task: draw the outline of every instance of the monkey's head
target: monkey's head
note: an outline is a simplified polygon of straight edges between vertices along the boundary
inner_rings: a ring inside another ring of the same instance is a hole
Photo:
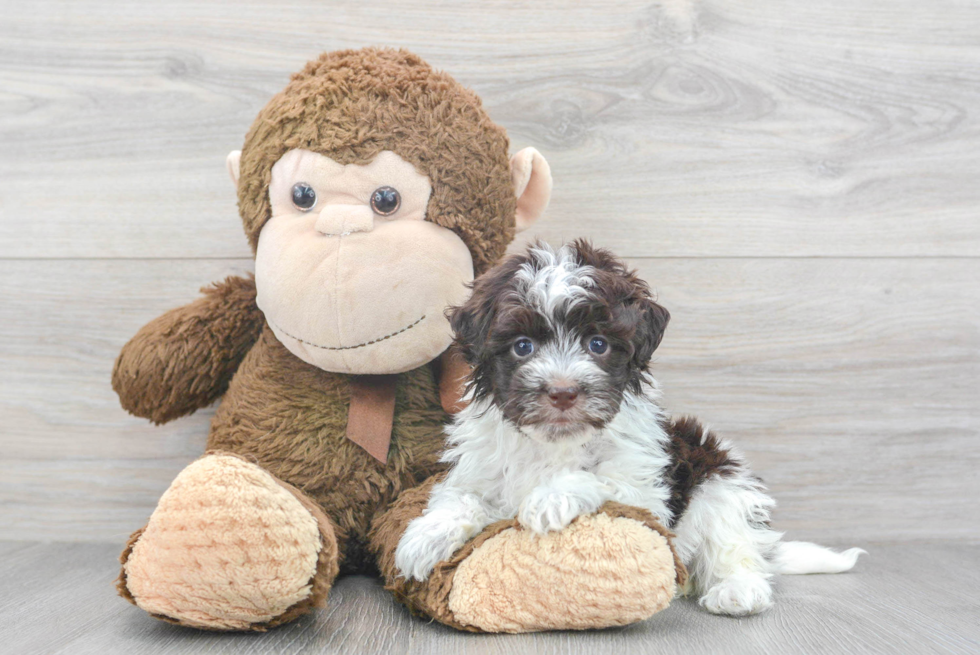
[[[542,156],[530,147],[509,158],[506,132],[490,120],[476,95],[407,51],[368,49],[328,53],[311,62],[262,110],[249,131],[242,150],[229,154],[228,168],[237,186],[241,218],[256,256],[257,301],[277,339],[302,360],[329,371],[360,374],[404,372],[432,360],[448,347],[452,337],[445,310],[466,300],[468,283],[498,260],[515,233],[538,218],[550,200],[550,170]]]

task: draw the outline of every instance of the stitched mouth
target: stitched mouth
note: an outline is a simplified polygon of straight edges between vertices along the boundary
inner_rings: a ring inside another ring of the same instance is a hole
[[[403,333],[413,328],[422,322],[427,316],[423,315],[412,323],[398,330],[391,333],[375,339],[355,345],[334,347],[320,345],[295,336],[286,331],[277,324],[274,326],[281,332],[292,339],[309,346],[328,351],[340,351],[351,350],[364,347],[384,341]]]

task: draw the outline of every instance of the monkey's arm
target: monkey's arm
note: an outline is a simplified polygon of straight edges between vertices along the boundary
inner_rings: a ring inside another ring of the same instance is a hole
[[[170,311],[148,323],[125,345],[115,363],[111,382],[125,410],[160,424],[191,413],[210,404],[223,394],[243,358],[258,338],[264,325],[264,316],[257,306],[254,278],[232,277],[203,289],[203,297],[187,305]]]

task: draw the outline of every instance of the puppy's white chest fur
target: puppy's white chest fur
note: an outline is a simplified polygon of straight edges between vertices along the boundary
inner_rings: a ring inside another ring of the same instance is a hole
[[[665,448],[669,438],[661,427],[662,413],[652,398],[657,392],[648,384],[642,396],[627,394],[617,415],[604,429],[591,432],[578,439],[547,442],[537,440],[504,419],[498,409],[489,402],[475,403],[461,413],[447,432],[450,447],[442,458],[454,466],[441,487],[447,489],[468,490],[479,495],[496,520],[518,516],[533,494],[561,494],[599,503],[614,500],[648,509],[665,524],[672,518],[666,505],[671,492],[663,474],[670,461]]]
[[[447,429],[449,448],[442,458],[453,465],[442,482],[434,486],[425,513],[410,523],[396,550],[396,565],[403,574],[423,581],[438,562],[445,559],[492,522],[516,517],[524,527],[538,533],[562,529],[577,517],[597,511],[606,502],[611,500],[647,509],[666,526],[673,519],[667,505],[671,487],[664,473],[670,462],[666,447],[669,438],[661,426],[662,413],[654,401],[656,391],[652,384],[645,384],[641,395],[627,393],[616,416],[605,427],[575,441],[565,440],[552,443],[535,440],[507,421],[497,407],[488,400],[474,402],[456,417],[454,424]]]

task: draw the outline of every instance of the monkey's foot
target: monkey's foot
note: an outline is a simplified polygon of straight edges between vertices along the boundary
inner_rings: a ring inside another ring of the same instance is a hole
[[[479,544],[457,564],[447,604],[456,621],[490,632],[524,632],[557,629],[585,629],[625,625],[646,619],[668,606],[674,595],[678,573],[683,567],[676,562],[667,537],[659,530],[639,520],[621,515],[609,507],[597,514],[580,518],[561,531],[538,536],[528,530],[509,525]]]
[[[121,557],[122,571],[116,584],[120,594],[154,616],[177,624],[213,630],[264,630],[290,620],[326,602],[327,593],[338,571],[338,546],[331,523],[318,507],[298,490],[282,482],[258,466],[230,453],[211,453],[184,468],[164,494],[146,527],[133,534]]]
[[[399,577],[394,565],[394,550],[407,522],[419,514],[426,503],[418,503],[417,495],[427,500],[429,483],[422,494],[417,489],[406,493],[376,524],[371,540],[379,555],[379,565],[386,578],[387,586],[408,608],[463,630],[512,633],[567,629],[590,629],[624,625],[643,620],[668,606],[678,586],[686,581],[686,572],[672,548],[670,534],[647,511],[609,502],[595,515],[580,517],[563,530],[540,536],[522,528],[515,520],[499,522],[488,527],[445,562],[439,563],[425,583]]]

